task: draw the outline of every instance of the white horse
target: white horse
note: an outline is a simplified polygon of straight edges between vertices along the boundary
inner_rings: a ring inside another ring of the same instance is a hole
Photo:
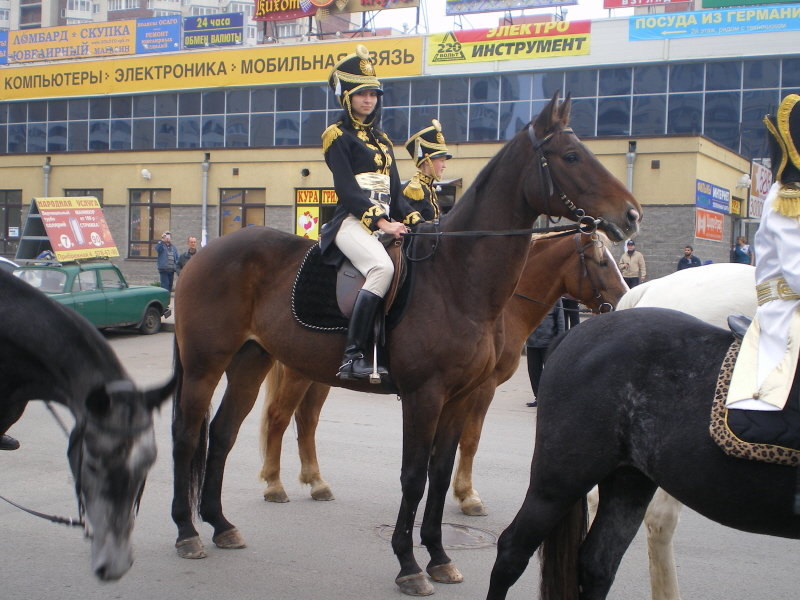
[[[727,317],[731,314],[741,314],[753,318],[757,305],[755,286],[755,268],[748,265],[732,263],[720,263],[682,270],[661,278],[652,280],[633,288],[620,299],[617,310],[639,307],[659,307],[676,309],[694,316],[711,324],[727,329]],[[652,600],[680,600],[672,543],[672,538],[677,525],[682,504],[659,487],[648,507],[644,520],[647,530]],[[592,519],[595,513],[598,499],[598,492],[596,488],[588,495]]]

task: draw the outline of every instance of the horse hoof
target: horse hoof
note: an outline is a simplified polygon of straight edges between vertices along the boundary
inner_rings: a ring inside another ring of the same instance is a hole
[[[463,581],[463,575],[456,567],[452,561],[445,564],[433,566],[429,565],[426,570],[430,577],[435,581],[439,583],[444,583],[448,584],[459,583]]]
[[[207,556],[199,536],[196,536],[176,541],[175,546],[179,557],[186,559],[201,559]]]
[[[403,594],[411,596],[428,596],[434,594],[434,589],[423,573],[417,573],[409,575],[403,576],[398,576],[395,581]]]
[[[485,516],[489,514],[479,497],[471,497],[460,502],[460,508],[463,514],[470,516]]]
[[[323,484],[325,485],[315,488],[312,487],[311,496],[314,500],[319,501],[330,501],[334,500],[334,496],[330,488],[327,484]]]
[[[289,502],[289,498],[284,489],[273,489],[267,488],[263,494],[264,500],[268,502],[283,503]]]
[[[212,539],[216,546],[222,549],[238,549],[245,548],[246,545],[242,537],[235,527],[215,536]]]

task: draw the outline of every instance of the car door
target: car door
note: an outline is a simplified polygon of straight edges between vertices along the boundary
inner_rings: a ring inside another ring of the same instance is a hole
[[[128,287],[121,273],[114,267],[97,269],[97,271],[106,300],[107,319],[110,324],[116,326],[130,325],[138,322],[143,311],[138,305],[137,299],[128,294]]]
[[[72,288],[73,308],[97,327],[105,327],[109,326],[107,315],[105,294],[98,284],[97,272],[93,270],[82,270],[75,277]]]

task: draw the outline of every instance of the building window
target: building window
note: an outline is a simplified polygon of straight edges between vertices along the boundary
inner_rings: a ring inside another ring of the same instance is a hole
[[[22,204],[22,190],[0,190],[0,254],[10,255],[12,256],[16,254],[17,249],[22,228],[21,226]]]
[[[92,197],[96,198],[101,206],[103,205],[103,189],[64,189],[64,197]]]
[[[265,226],[266,189],[220,189],[220,235],[222,236],[242,228],[250,226]]]
[[[152,258],[156,256],[155,246],[162,233],[170,229],[171,213],[171,191],[167,189],[131,189],[129,193],[130,219],[128,250],[128,258]]]

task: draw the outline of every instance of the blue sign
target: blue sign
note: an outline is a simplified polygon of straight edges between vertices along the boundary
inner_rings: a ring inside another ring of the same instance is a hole
[[[8,42],[8,31],[3,29],[0,33],[0,64],[7,64]]]
[[[763,6],[734,9],[710,10],[676,13],[665,13],[633,16],[629,18],[629,41],[648,41],[678,38],[765,33],[776,33],[800,30],[800,6],[794,5]]]
[[[698,179],[696,182],[696,207],[703,208],[727,214],[730,214],[730,201],[731,195],[729,190],[725,188],[721,188],[707,182]]]
[[[180,50],[181,33],[180,28],[180,15],[137,19],[136,38],[136,54],[144,54]]]
[[[241,45],[243,40],[244,13],[227,13],[221,14],[187,17],[183,21],[183,48],[196,48]]]

